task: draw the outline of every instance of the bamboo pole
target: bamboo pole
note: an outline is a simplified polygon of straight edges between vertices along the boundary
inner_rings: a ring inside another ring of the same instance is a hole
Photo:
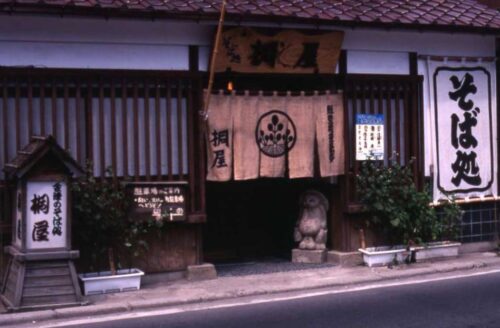
[[[214,68],[219,46],[225,16],[226,0],[222,0],[221,11],[216,34],[215,39],[209,70],[209,78],[207,91],[205,95],[204,107],[200,114],[201,114],[204,120],[208,120],[208,110],[210,99],[210,97],[213,85],[214,73]]]

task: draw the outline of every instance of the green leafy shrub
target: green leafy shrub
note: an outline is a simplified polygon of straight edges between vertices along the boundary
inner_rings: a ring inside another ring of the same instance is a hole
[[[384,166],[383,162],[375,161],[362,161],[360,172],[356,179],[358,193],[361,201],[370,213],[372,218],[367,222],[383,233],[388,241],[394,244],[419,244],[436,240],[442,235],[442,226],[437,217],[435,209],[429,206],[431,199],[429,193],[422,191],[418,191],[413,181],[411,167],[413,160],[405,166],[401,166],[393,157],[389,166]]]
[[[143,232],[142,227],[127,215],[131,201],[127,195],[124,186],[109,179],[95,179],[91,163],[87,163],[86,175],[79,179],[74,181],[72,185],[73,205],[73,234],[80,251],[83,262],[87,264],[92,271],[99,271],[104,267],[108,267],[114,273],[117,267],[122,267],[121,255],[137,252],[140,245],[146,245],[144,241],[140,238]],[[107,175],[112,176],[111,170],[107,169]],[[107,264],[103,264],[107,258]]]
[[[456,202],[453,196],[448,196],[448,200],[437,209],[442,227],[441,232],[441,240],[455,240],[459,237],[460,233],[460,226],[462,221],[463,213],[464,213],[460,206]]]

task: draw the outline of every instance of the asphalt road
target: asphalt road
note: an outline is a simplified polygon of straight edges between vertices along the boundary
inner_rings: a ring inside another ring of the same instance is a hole
[[[252,328],[261,327],[298,327],[302,328],[317,327],[378,327],[382,328],[399,327],[448,327],[452,328],[467,327],[500,327],[500,273],[400,286],[373,289],[283,301],[180,313],[150,317],[146,317],[83,325],[90,328],[118,327],[122,328],[131,327],[137,328],[164,327],[172,328],[203,327],[223,328],[228,327]]]

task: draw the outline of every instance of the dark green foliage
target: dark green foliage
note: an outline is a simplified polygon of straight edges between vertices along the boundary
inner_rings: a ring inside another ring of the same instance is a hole
[[[383,162],[371,161],[362,161],[360,172],[357,178],[357,186],[360,199],[371,214],[370,224],[381,231],[389,241],[395,244],[419,244],[436,240],[443,235],[444,226],[439,221],[435,209],[429,206],[431,199],[429,193],[422,191],[418,191],[413,181],[411,169],[412,161],[405,166],[401,166],[394,158],[389,166],[384,166]],[[448,230],[452,227],[450,219]]]
[[[80,250],[82,260],[89,265],[90,270],[95,271],[110,266],[116,261],[118,268],[122,267],[121,259],[123,254],[132,255],[138,255],[141,248],[147,247],[146,242],[141,238],[144,234],[144,227],[136,222],[127,215],[131,200],[127,196],[124,186],[109,179],[96,179],[93,174],[92,163],[87,163],[86,175],[72,184],[73,200],[73,213],[74,237]],[[108,168],[106,176],[112,176],[112,172]],[[114,256],[109,253],[110,248],[113,252]]]
[[[442,233],[441,239],[446,240],[455,240],[459,237],[460,233],[460,228],[463,212],[459,205],[455,201],[454,197],[449,197],[449,199],[439,210],[442,227],[441,235]]]

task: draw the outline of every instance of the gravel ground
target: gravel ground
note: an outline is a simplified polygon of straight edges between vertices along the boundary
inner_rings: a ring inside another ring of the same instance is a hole
[[[264,260],[238,263],[222,264],[216,265],[217,274],[221,277],[234,276],[240,276],[281,272],[296,271],[300,270],[313,269],[317,268],[318,269],[336,266],[330,263],[316,264],[293,263],[288,260],[280,259],[266,259]]]

